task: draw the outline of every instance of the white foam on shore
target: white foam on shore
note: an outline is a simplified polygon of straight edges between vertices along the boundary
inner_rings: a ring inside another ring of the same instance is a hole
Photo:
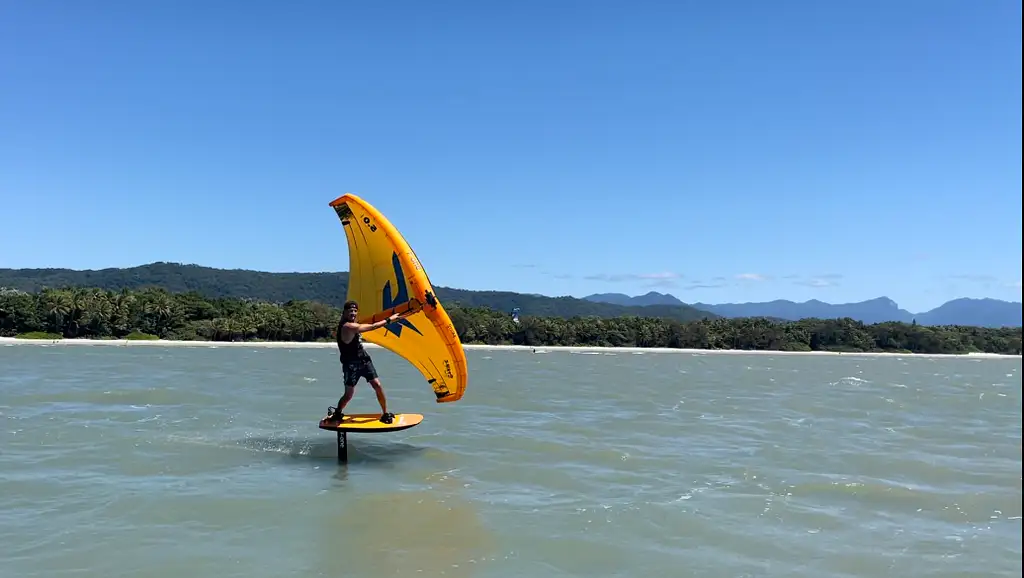
[[[465,350],[500,350],[542,353],[555,352],[608,352],[663,353],[701,355],[712,355],[835,356],[881,357],[958,358],[969,357],[973,358],[1020,359],[1022,355],[1010,355],[987,353],[949,354],[926,354],[875,352],[845,352],[749,350],[728,350],[589,346],[538,346],[463,344]],[[82,339],[23,339],[0,337],[0,346],[26,345],[47,346],[62,345],[140,347],[202,347],[213,348],[226,347],[281,348],[295,349],[304,348],[336,348],[335,342],[280,342],[258,341],[229,342],[215,341]],[[363,343],[368,348],[380,348],[375,344]]]

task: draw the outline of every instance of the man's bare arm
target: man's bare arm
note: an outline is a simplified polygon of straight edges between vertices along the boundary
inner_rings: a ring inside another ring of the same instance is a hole
[[[358,333],[363,333],[381,328],[393,322],[400,317],[396,314],[392,314],[389,318],[370,324],[365,324],[353,322],[347,322],[342,326],[345,328]]]

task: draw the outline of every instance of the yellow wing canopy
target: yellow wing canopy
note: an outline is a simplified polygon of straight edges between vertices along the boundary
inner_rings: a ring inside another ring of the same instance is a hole
[[[384,328],[363,333],[364,339],[388,349],[413,364],[432,387],[438,403],[457,401],[463,396],[468,379],[467,362],[461,342],[452,322],[436,296],[427,276],[414,252],[395,227],[375,208],[355,195],[346,194],[330,203],[341,221],[347,238],[350,264],[347,298],[359,303],[360,323],[372,323],[398,312],[402,317]]]

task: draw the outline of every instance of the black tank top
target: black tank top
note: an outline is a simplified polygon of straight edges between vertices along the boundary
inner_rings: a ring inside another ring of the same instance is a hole
[[[339,326],[337,333],[337,342],[340,354],[340,362],[348,362],[366,359],[368,356],[362,344],[360,335],[357,332],[349,343],[345,343],[342,339],[341,327]]]

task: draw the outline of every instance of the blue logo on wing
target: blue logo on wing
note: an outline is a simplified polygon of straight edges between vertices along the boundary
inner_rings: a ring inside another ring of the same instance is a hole
[[[393,253],[392,259],[395,276],[399,284],[398,293],[392,296],[391,280],[387,281],[382,291],[382,306],[384,311],[405,303],[409,301],[408,289],[405,280],[404,272],[397,253]],[[406,319],[400,319],[385,326],[387,329],[394,333],[395,337],[400,337],[404,326],[421,335],[422,334],[413,324]]]

